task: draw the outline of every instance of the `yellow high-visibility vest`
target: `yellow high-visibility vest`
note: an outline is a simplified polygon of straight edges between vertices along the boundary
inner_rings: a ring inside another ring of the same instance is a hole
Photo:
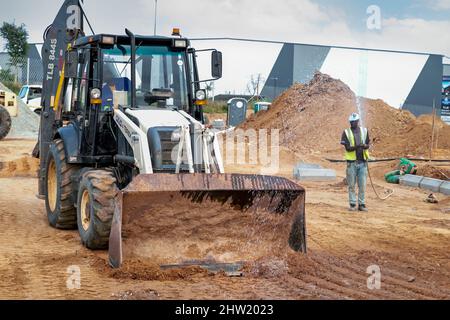
[[[353,133],[351,129],[349,128],[345,130],[345,131],[348,141],[350,142],[350,146],[353,147],[356,145],[355,142],[355,138]],[[345,160],[350,161],[356,161],[357,159],[356,151],[347,151],[346,149],[345,156]],[[365,144],[367,136],[368,131],[367,128],[360,127],[360,130],[361,144]],[[363,150],[364,161],[365,160],[369,160],[370,155],[369,154],[369,150]]]

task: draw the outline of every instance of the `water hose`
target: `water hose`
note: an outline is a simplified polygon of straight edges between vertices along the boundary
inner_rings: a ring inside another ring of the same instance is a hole
[[[370,163],[366,162],[367,164],[367,169],[369,178],[372,188],[374,192],[378,198],[379,199],[383,201],[386,200],[394,194],[394,190],[389,188],[390,192],[387,196],[383,197],[380,196],[377,191],[374,184],[370,173],[369,164]]]

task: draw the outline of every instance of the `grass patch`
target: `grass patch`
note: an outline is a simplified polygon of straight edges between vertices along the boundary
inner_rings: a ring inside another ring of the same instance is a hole
[[[203,107],[203,112],[206,113],[227,113],[228,111],[227,103],[223,102],[216,102],[208,101],[208,104],[204,106]]]
[[[228,107],[226,102],[217,102],[208,101],[208,105],[203,106],[203,112],[207,114],[210,113],[220,114],[221,113],[227,113],[228,111]],[[250,102],[248,105],[248,110],[254,110],[254,102]]]

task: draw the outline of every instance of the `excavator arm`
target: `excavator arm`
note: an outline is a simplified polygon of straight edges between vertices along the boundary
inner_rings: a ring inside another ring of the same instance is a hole
[[[79,0],[65,0],[56,17],[52,24],[48,26],[44,33],[44,43],[42,48],[43,74],[43,87],[41,105],[41,114],[39,136],[39,152],[34,152],[34,155],[40,157],[39,186],[39,195],[43,197],[45,193],[45,176],[46,160],[50,145],[53,142],[57,129],[62,126],[61,115],[61,103],[64,87],[64,66],[68,50],[71,46],[71,43],[79,37],[84,35],[83,28],[83,11]]]

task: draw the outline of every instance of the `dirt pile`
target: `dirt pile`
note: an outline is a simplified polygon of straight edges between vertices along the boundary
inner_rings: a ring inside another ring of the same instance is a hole
[[[368,103],[367,125],[370,131],[373,141],[374,151],[377,156],[404,156],[429,157],[432,132],[432,115],[423,115],[417,118],[407,111],[403,111],[392,108],[380,100],[366,100]],[[449,158],[450,154],[450,126],[446,124],[437,117],[435,118],[435,131],[433,157],[442,158]]]
[[[267,209],[269,199],[255,199],[255,208],[244,211],[234,207],[230,202],[211,201],[206,199],[200,203],[193,202],[189,197],[174,193],[160,192],[153,195],[148,195],[144,198],[129,198],[125,203],[124,208],[132,206],[131,210],[125,211],[122,225],[124,261],[136,259],[161,264],[178,264],[188,260],[202,261],[209,260],[224,263],[233,263],[239,261],[253,261],[263,257],[272,256],[287,249],[292,222],[297,211],[292,210],[283,215],[270,213]]]
[[[428,165],[419,166],[417,173],[417,175],[443,180],[450,180],[450,169],[444,168],[439,167],[426,164]]]
[[[150,281],[167,281],[186,280],[190,280],[197,275],[205,275],[208,273],[206,270],[196,266],[191,267],[177,268],[166,270],[162,270],[158,264],[136,259],[130,259],[132,260],[125,261],[121,268],[117,269],[112,269],[105,263],[100,262],[96,265],[102,273],[106,273],[111,277],[117,279],[128,279]]]
[[[0,142],[0,178],[13,177],[36,177],[39,169],[39,160],[32,157],[31,154],[33,149],[36,144],[36,140],[20,139],[12,139],[9,137]]]
[[[311,82],[307,85],[295,84],[275,100],[270,110],[261,112],[249,118],[243,125],[243,129],[252,128],[258,129],[265,128],[280,129],[280,144],[300,153],[313,153],[314,151],[327,152],[340,150],[339,142],[342,132],[346,127],[348,115],[356,111],[355,96],[351,90],[342,82],[323,74],[317,73]]]
[[[250,117],[241,127],[245,129],[252,128],[256,129],[269,128],[280,130],[280,143],[292,150],[303,154],[324,153],[331,155],[342,155],[340,140],[343,130],[348,127],[348,116],[353,112],[358,112],[359,103],[364,125],[368,127],[372,143],[372,154],[377,157],[422,156],[428,156],[431,142],[431,116],[424,116],[417,118],[408,111],[398,110],[389,106],[381,100],[358,98],[346,84],[325,74],[316,73],[311,82],[305,85],[295,84],[275,100],[270,110],[261,112]],[[436,125],[435,156],[450,157],[450,127],[437,118]]]
[[[37,173],[39,169],[39,160],[28,156],[24,156],[15,160],[3,162],[0,161],[0,178],[11,177],[37,177]]]

